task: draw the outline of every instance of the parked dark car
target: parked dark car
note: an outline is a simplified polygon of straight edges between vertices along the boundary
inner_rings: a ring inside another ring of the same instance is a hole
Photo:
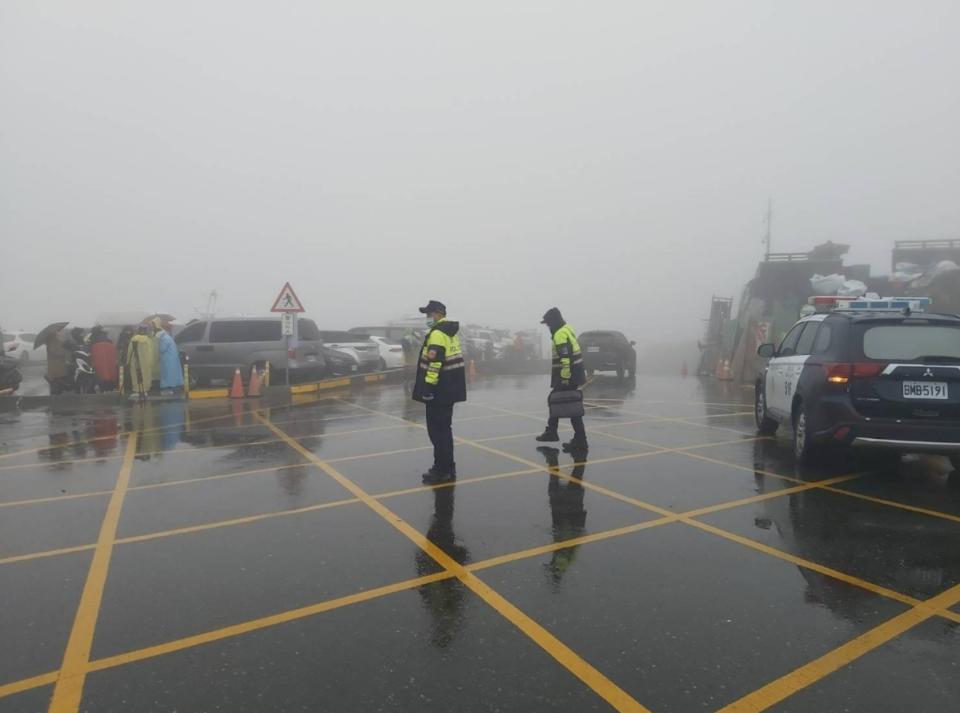
[[[323,377],[326,370],[321,341],[305,338],[318,331],[312,320],[299,318],[298,326],[301,336],[298,346],[288,354],[279,316],[262,318],[219,318],[195,321],[187,325],[175,338],[180,350],[188,356],[191,387],[201,386],[213,379],[230,380],[238,367],[246,381],[253,366],[270,362],[273,383],[282,383],[284,372],[289,366],[291,381],[300,381]]]
[[[344,376],[353,374],[358,372],[359,366],[357,359],[351,355],[329,347],[324,346],[320,348],[326,364],[326,376]]]
[[[628,340],[624,334],[618,331],[589,331],[580,334],[579,339],[586,372],[589,376],[596,372],[614,371],[621,380],[629,373],[631,378],[636,376],[637,355],[634,347],[635,342]]]
[[[847,310],[801,318],[778,345],[761,344],[758,354],[770,360],[756,383],[755,411],[758,431],[771,436],[782,424],[792,429],[796,460],[806,462],[827,444],[906,453],[928,453],[949,455],[955,468],[960,468],[960,317],[952,315]]]

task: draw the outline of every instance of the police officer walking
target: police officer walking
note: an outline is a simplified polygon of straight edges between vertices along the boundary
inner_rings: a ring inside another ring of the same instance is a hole
[[[554,307],[545,312],[541,323],[547,325],[551,333],[553,349],[553,357],[551,381],[551,388],[556,391],[574,390],[586,382],[582,353],[578,341],[572,329],[565,322],[558,308]],[[589,450],[582,416],[571,417],[571,423],[574,430],[573,440],[563,444],[563,450],[570,452],[574,451],[583,452]],[[540,442],[559,442],[558,428],[559,418],[550,416],[545,432],[535,439]]]
[[[456,476],[452,422],[454,404],[466,400],[465,364],[459,338],[459,322],[447,321],[445,304],[433,300],[418,310],[427,316],[428,332],[423,342],[419,359],[412,398],[425,404],[427,430],[434,449],[434,464],[423,477],[424,484],[438,484],[455,480]]]

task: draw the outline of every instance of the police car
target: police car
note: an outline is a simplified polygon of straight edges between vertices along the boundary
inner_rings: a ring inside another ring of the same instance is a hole
[[[911,453],[925,452],[950,456],[955,469],[960,471],[960,316],[925,313],[930,301],[924,298],[869,300],[846,299],[837,304],[837,298],[811,298],[812,313],[801,318],[778,345],[762,344],[757,354],[769,360],[755,387],[755,416],[759,433],[772,436],[781,424],[792,428],[795,454],[798,462],[808,462],[828,444]]]

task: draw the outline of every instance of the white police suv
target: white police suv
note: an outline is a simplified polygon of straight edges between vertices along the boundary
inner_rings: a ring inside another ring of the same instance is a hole
[[[782,423],[792,428],[795,454],[798,462],[807,462],[827,445],[949,455],[956,470],[960,470],[960,316],[919,312],[929,301],[912,299],[850,300],[834,311],[808,315],[795,324],[779,345],[762,344],[757,354],[769,360],[755,387],[755,416],[759,433],[772,436]]]

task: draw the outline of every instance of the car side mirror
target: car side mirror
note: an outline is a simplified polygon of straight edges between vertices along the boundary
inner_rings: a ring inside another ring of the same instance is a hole
[[[764,343],[759,346],[757,350],[757,354],[762,358],[766,359],[770,359],[776,355],[776,348],[774,344],[770,343]]]

